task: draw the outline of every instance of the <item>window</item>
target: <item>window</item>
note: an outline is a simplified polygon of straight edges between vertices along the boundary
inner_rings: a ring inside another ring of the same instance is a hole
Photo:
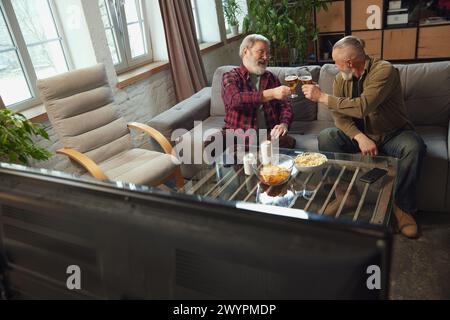
[[[243,21],[248,12],[247,4],[247,0],[237,0],[235,1],[238,6],[239,6],[239,10],[235,13],[237,18],[240,30],[242,31]],[[229,34],[232,32],[231,28],[224,14],[224,17],[226,33]],[[224,8],[225,5],[225,0],[222,0],[222,4]]]
[[[57,18],[54,13],[53,3],[49,0],[1,0],[0,11],[0,94],[6,106],[17,110],[21,110],[39,103],[37,96],[36,80],[52,76],[69,70],[69,61],[64,49],[65,45],[59,31]]]
[[[99,0],[99,5],[109,47],[111,52],[112,58],[118,72],[124,71],[136,65],[147,61],[151,61],[150,38],[148,25],[145,16],[146,9],[144,1],[140,0]]]
[[[199,44],[203,42],[202,39],[201,31],[199,23],[199,16],[197,6],[197,0],[191,0],[191,2],[193,13],[195,25],[196,30],[197,38]]]

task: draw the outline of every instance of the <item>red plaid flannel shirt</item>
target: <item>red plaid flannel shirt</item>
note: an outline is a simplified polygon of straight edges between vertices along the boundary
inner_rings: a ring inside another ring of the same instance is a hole
[[[283,123],[290,127],[293,117],[293,111],[289,101],[273,100],[262,104],[263,95],[262,91],[280,86],[280,80],[274,75],[267,71],[261,76],[260,85],[260,91],[255,91],[252,89],[250,75],[248,71],[242,63],[239,68],[235,68],[223,75],[221,92],[225,107],[226,114],[225,121],[225,129],[241,129],[246,130],[252,128],[257,130],[257,107],[263,104],[267,128],[272,129],[275,125]]]

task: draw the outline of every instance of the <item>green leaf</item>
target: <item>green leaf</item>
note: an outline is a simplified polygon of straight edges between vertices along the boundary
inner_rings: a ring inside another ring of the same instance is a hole
[[[35,137],[41,137],[48,140],[49,138],[47,132],[38,125],[31,122],[23,115],[19,113],[16,113],[8,109],[0,109],[0,158],[4,159],[5,158],[12,162],[28,163],[29,158],[40,160],[45,160],[53,156],[50,152],[36,145],[32,138]]]

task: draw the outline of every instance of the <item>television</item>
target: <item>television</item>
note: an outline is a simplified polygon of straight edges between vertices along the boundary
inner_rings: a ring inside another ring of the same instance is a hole
[[[324,217],[298,210],[234,202],[228,202],[180,194],[149,187],[118,183],[106,183],[81,179],[62,173],[0,163],[0,255],[4,263],[3,273],[9,297],[15,299],[348,299],[387,299],[391,241],[391,235],[385,228]],[[79,288],[68,287],[72,266],[79,268]],[[379,287],[368,286],[373,265],[380,271]]]

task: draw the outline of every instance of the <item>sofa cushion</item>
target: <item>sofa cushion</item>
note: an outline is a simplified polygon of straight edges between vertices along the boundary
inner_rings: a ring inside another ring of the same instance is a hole
[[[444,61],[442,62],[423,63],[404,65],[394,65],[399,70],[402,83],[403,93],[409,117],[415,125],[447,126],[450,115],[450,61]]]
[[[333,94],[333,85],[335,78],[339,71],[337,69],[334,64],[324,64],[320,71],[320,77],[318,83],[320,87],[325,93],[329,94]],[[330,110],[325,104],[319,103],[318,106],[317,116],[317,120],[324,121],[333,121]]]
[[[211,116],[225,116],[225,109],[221,95],[221,86],[223,74],[236,67],[234,66],[224,66],[218,68],[213,76],[211,98]],[[301,93],[298,98],[295,99],[291,102],[294,110],[294,120],[315,120],[317,113],[317,104],[305,99]],[[283,84],[285,75],[287,71],[298,71],[301,67],[290,68],[286,67],[269,67],[268,70],[278,77],[281,83]],[[314,81],[318,82],[320,71],[320,66],[307,66],[307,68],[310,72]],[[297,91],[300,92],[300,86],[298,86]]]
[[[312,151],[318,151],[318,142],[317,137],[321,131],[325,129],[330,127],[334,127],[334,121],[318,121],[295,121],[292,125],[289,134],[296,139],[296,148],[303,150]]]
[[[447,185],[448,167],[448,156],[447,137],[448,131],[446,128],[435,126],[417,126],[416,129],[424,141],[427,147],[427,151],[422,168],[421,176],[419,181],[417,193],[418,197],[418,205],[420,210],[433,211],[442,211],[445,205],[446,197],[448,197]]]
[[[298,93],[298,97],[290,100],[293,108],[294,114],[293,121],[311,121],[316,120],[317,116],[317,104],[305,98],[301,91],[301,87],[299,84],[296,91]],[[288,67],[269,67],[268,70],[277,76],[282,84],[284,84],[284,80],[287,72],[297,72],[301,67],[290,68]],[[318,82],[320,73],[320,66],[307,66],[308,71],[311,73],[313,81]]]

